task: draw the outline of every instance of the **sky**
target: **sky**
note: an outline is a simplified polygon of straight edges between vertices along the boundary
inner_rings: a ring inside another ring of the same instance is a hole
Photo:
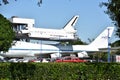
[[[105,28],[109,26],[113,26],[112,22],[108,15],[103,12],[107,9],[104,7],[101,8],[99,5],[101,2],[105,2],[109,0],[44,0],[40,8],[37,4],[37,1],[39,0],[16,0],[18,1],[12,0],[8,0],[10,1],[8,5],[4,5],[0,6],[0,13],[6,17],[6,18],[10,18],[12,16],[17,16],[23,18],[30,18],[35,19],[35,27],[47,28],[54,29],[59,29],[63,28],[66,23],[75,15],[79,15],[80,16],[77,23],[76,23],[75,27],[77,30],[77,34],[80,39],[84,42],[89,42],[88,39],[95,39]],[[116,40],[115,39],[115,38],[111,40],[112,41]]]

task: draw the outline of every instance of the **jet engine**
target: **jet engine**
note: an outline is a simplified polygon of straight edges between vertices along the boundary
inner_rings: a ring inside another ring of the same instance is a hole
[[[81,52],[77,53],[79,55],[77,56],[81,58],[88,57],[89,57],[86,51]]]

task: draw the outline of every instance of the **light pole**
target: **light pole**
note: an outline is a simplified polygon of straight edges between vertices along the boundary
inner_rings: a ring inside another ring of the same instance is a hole
[[[42,52],[42,40],[40,40],[40,55]]]
[[[60,35],[59,38],[59,59],[61,57],[60,54]]]
[[[108,27],[108,64],[110,61],[110,42],[109,31],[110,29]]]

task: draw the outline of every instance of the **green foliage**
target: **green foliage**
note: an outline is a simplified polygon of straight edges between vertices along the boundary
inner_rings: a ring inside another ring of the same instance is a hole
[[[74,41],[70,41],[69,44],[75,45],[82,44],[87,44],[83,42],[78,38],[78,39]]]
[[[10,79],[10,75],[9,66],[11,64],[7,63],[0,63],[0,80],[9,80]]]
[[[120,40],[115,41],[114,44],[113,42],[111,46],[113,47],[117,47],[120,46]]]
[[[1,0],[0,2],[3,2],[5,5],[9,3],[8,0]],[[3,4],[1,3],[0,3],[1,6]]]
[[[8,51],[8,50],[11,46],[11,44],[15,36],[15,33],[13,32],[12,25],[9,20],[8,20],[3,16],[0,14],[0,51]]]
[[[113,42],[111,46],[114,47],[119,47],[120,45],[120,40],[115,41],[114,44]],[[119,49],[115,51],[114,54],[120,55],[120,49]]]
[[[0,80],[120,80],[120,64],[118,63],[0,63]]]
[[[29,79],[30,80],[34,80],[32,79],[34,76],[34,72],[36,69],[35,70],[35,65],[28,63],[29,64],[25,63],[11,63],[9,67],[9,70],[11,74],[11,79],[14,80],[25,80]]]
[[[104,2],[101,4],[105,6],[106,8],[107,6],[107,11],[105,11],[106,15],[107,13],[113,21],[114,23],[117,27],[116,35],[119,37],[120,37],[120,0],[108,0],[108,2]]]
[[[0,5],[1,7],[2,3],[5,5],[9,4],[10,1],[8,0],[0,0]],[[38,5],[40,7],[42,3],[42,0],[38,0],[37,6]],[[14,0],[16,1],[18,0]]]

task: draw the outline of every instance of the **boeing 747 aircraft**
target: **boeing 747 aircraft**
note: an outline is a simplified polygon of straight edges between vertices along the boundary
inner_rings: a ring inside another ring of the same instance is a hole
[[[47,54],[52,56],[50,57],[57,55],[57,57],[59,56],[58,53],[61,53],[61,55],[65,53],[69,53],[67,54],[74,53],[79,53],[83,51],[90,52],[99,51],[99,49],[103,48],[107,48],[108,46],[108,38],[110,38],[111,37],[114,30],[114,27],[107,27],[93,42],[88,45],[64,45],[64,46],[59,44],[53,45],[48,45],[42,44],[32,43],[20,41],[14,42],[13,43],[12,47],[10,48],[8,52],[5,53],[1,52],[0,55],[6,57],[31,57],[29,56],[33,57],[31,56],[35,57],[34,56],[46,55]],[[109,37],[108,35],[109,33]]]
[[[12,18],[11,21],[12,22],[14,26],[13,27],[14,30],[18,33],[17,38],[25,38],[36,39],[40,40],[38,39],[51,40],[75,40],[77,39],[76,32],[75,28],[74,27],[79,17],[77,14],[76,16],[75,16],[65,25],[63,29],[51,29],[39,28],[33,27],[34,24],[34,20],[30,19],[21,18],[15,17]]]

